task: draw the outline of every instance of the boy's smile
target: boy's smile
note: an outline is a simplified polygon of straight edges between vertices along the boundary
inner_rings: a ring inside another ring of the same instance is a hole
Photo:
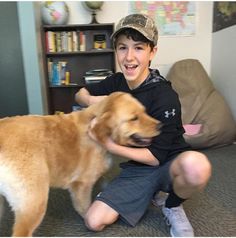
[[[154,57],[156,52],[156,48],[155,47],[152,51],[151,48],[147,43],[134,41],[130,38],[127,38],[127,37],[123,35],[119,36],[119,37],[117,41],[116,52],[118,63],[127,81],[128,85],[131,89],[133,89],[137,87],[146,79],[149,74],[149,63]]]

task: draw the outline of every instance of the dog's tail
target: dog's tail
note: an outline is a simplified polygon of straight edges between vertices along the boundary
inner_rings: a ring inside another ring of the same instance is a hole
[[[4,198],[0,193],[0,223],[3,215],[4,207]]]

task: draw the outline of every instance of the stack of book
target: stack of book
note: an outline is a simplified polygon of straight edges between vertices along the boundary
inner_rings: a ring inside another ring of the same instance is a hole
[[[85,81],[87,84],[92,83],[94,83],[99,82],[107,77],[112,74],[114,73],[111,70],[107,69],[93,69],[95,70],[90,70],[85,73],[84,77]]]
[[[46,41],[46,49],[48,53],[63,52],[71,52],[86,51],[86,37],[85,32],[79,31],[48,31],[45,33]]]
[[[69,85],[70,83],[70,73],[67,68],[67,62],[65,61],[61,61],[55,62],[48,59],[48,70],[49,80],[50,84],[55,86],[56,85]]]

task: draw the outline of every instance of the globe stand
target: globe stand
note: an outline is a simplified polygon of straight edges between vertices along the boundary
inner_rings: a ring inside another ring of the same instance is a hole
[[[91,15],[92,16],[92,20],[91,20],[90,24],[99,24],[96,19],[96,11],[93,11]]]

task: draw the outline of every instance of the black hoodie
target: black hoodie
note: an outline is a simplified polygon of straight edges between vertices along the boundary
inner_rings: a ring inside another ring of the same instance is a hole
[[[97,96],[102,95],[108,95],[113,92],[120,91],[129,93],[140,101],[145,107],[148,114],[163,123],[162,131],[160,135],[154,138],[151,145],[147,147],[154,156],[159,160],[160,164],[163,164],[173,158],[179,153],[190,149],[190,146],[185,141],[183,137],[184,129],[182,125],[181,114],[181,105],[177,93],[171,88],[171,83],[161,76],[158,70],[150,69],[150,73],[146,80],[138,87],[132,90],[128,86],[127,82],[122,73],[116,73],[110,76],[98,83],[89,84],[85,87],[91,95]]]

